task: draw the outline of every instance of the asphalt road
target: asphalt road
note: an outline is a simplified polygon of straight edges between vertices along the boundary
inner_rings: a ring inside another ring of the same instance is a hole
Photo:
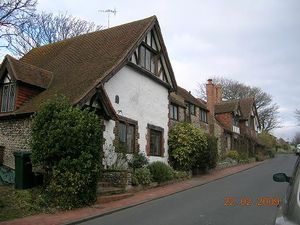
[[[297,156],[289,155],[281,155],[263,164],[256,167],[192,189],[159,199],[137,206],[84,222],[81,224],[122,225],[271,225],[277,210],[277,206],[258,206],[257,204],[262,203],[263,205],[270,204],[270,202],[260,202],[259,198],[268,197],[275,200],[278,198],[283,199],[287,185],[287,183],[275,183],[272,179],[273,174],[279,172],[284,172],[290,176]],[[225,206],[226,203],[231,204],[232,197],[236,204],[235,206]],[[243,204],[247,203],[250,205],[241,205],[241,200]],[[247,202],[247,199],[253,202]]]

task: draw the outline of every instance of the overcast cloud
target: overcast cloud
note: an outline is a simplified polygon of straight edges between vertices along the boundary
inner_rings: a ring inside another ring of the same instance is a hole
[[[274,131],[276,135],[291,140],[295,132],[300,130],[296,125],[294,114],[295,109],[300,107],[300,47],[299,43],[300,37],[300,1],[296,0],[228,0],[218,1],[208,0],[182,1],[158,0],[144,1],[126,0],[104,1],[90,0],[86,1],[72,0],[39,0],[38,9],[49,12],[67,12],[77,17],[107,26],[107,15],[98,11],[117,8],[117,16],[110,15],[111,26],[113,26],[154,15],[158,18],[178,84],[194,93],[198,83],[204,82],[211,76],[222,76],[240,81],[252,86],[257,86],[273,96],[274,100],[280,107],[280,115],[283,127]]]

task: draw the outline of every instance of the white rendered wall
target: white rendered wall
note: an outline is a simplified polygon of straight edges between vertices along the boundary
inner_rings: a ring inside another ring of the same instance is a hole
[[[150,163],[158,160],[167,162],[168,156],[168,147],[167,143],[168,139],[168,90],[164,87],[146,76],[139,73],[127,66],[125,66],[104,85],[105,89],[116,112],[125,117],[138,121],[139,143],[140,151],[146,155],[146,144],[147,124],[158,126],[164,128],[164,148],[165,150],[164,157],[159,157],[149,156]],[[105,131],[106,145],[112,144],[112,140],[114,139],[113,130],[115,123],[111,120],[105,123],[106,129]],[[115,104],[115,96],[119,95],[119,104]]]

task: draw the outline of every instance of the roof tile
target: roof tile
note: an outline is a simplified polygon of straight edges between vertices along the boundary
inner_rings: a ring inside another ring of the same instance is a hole
[[[17,112],[33,112],[37,111],[39,106],[44,100],[52,97],[56,94],[62,94],[68,97],[73,104],[77,104],[82,98],[94,88],[125,59],[131,50],[148,30],[157,20],[155,16],[103,30],[97,31],[43,46],[32,50],[19,60],[24,65],[32,65],[53,73],[53,78],[51,83],[47,89],[22,106]]]
[[[202,102],[196,98],[189,92],[185,89],[181,87],[177,86],[177,95],[181,96],[184,100],[193,104],[201,108],[206,109],[207,109],[207,106]]]

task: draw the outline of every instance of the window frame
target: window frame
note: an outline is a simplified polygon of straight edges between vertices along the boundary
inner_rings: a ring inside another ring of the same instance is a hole
[[[169,109],[170,119],[174,120],[179,121],[179,108],[178,106],[174,104],[170,104]],[[176,109],[176,118],[175,118],[174,114],[175,116],[175,107]]]
[[[164,142],[163,144],[164,129],[160,127],[148,124],[148,128],[149,142],[149,156],[160,157],[164,157]],[[152,148],[153,145],[152,140],[153,134],[155,135],[159,135],[157,140],[159,140],[158,145],[159,145],[159,149],[156,151]]]
[[[239,118],[238,117],[234,115],[233,118],[233,125],[237,127],[239,126]]]
[[[189,103],[189,111],[191,115],[196,116],[196,105],[195,105],[191,103]]]
[[[155,50],[150,46],[144,42],[142,42],[138,48],[138,56],[137,65],[146,70],[156,75],[157,75],[157,70],[158,52]],[[154,68],[151,67],[153,66]],[[149,56],[149,60],[148,58]]]
[[[119,145],[126,147],[126,153],[129,154],[134,154],[136,151],[136,129],[137,123],[134,121],[130,121],[132,120],[122,118],[122,119],[119,120],[118,125],[118,141]],[[125,142],[121,140],[121,126],[125,126]],[[132,126],[131,143],[131,150],[128,146],[129,142],[128,136],[129,137],[128,131]]]
[[[1,96],[0,112],[2,113],[11,112],[15,110],[16,92],[16,84],[9,75],[8,73],[7,73],[2,80],[1,85]]]
[[[207,111],[201,108],[200,109],[200,121],[207,123],[208,123],[207,116]]]

